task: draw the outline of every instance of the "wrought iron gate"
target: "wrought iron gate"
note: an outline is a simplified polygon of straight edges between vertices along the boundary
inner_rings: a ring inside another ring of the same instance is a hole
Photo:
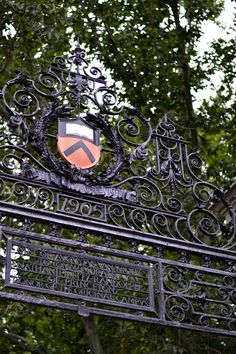
[[[202,161],[197,150],[189,153],[186,141],[176,133],[174,124],[167,114],[153,130],[150,122],[135,109],[118,105],[114,91],[108,88],[100,70],[90,66],[86,60],[84,50],[78,45],[69,58],[56,57],[48,69],[33,80],[18,74],[16,78],[6,83],[1,92],[2,102],[6,113],[1,121],[0,150],[1,157],[0,190],[1,232],[1,298],[74,311],[83,316],[94,314],[111,316],[168,326],[232,335],[236,334],[235,306],[236,302],[235,271],[235,212],[226,199],[222,190],[201,179]]]

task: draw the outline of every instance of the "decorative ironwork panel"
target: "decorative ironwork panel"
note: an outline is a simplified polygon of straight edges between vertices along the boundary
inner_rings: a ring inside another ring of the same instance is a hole
[[[234,253],[229,251],[223,252],[197,246],[187,248],[185,244],[155,241],[151,238],[135,237],[135,230],[128,234],[123,230],[118,236],[117,230],[107,230],[105,225],[100,230],[96,229],[88,231],[80,227],[65,225],[59,220],[50,225],[41,223],[37,216],[29,217],[22,224],[22,216],[18,215],[14,220],[14,227],[10,226],[9,217],[2,218],[2,253],[1,263],[4,270],[4,275],[1,281],[0,297],[8,299],[65,309],[75,311],[84,316],[95,314],[118,317],[162,325],[179,327],[230,335],[235,335],[235,276],[236,258]]]
[[[235,211],[225,197],[224,191],[203,179],[201,172],[202,162],[198,149],[189,153],[187,143],[176,131],[173,121],[167,113],[155,128],[137,109],[118,105],[115,92],[107,86],[101,71],[88,63],[83,49],[78,45],[69,58],[56,57],[46,72],[42,71],[35,79],[29,79],[20,74],[14,79],[6,83],[0,93],[5,114],[0,123],[0,208],[2,221],[0,262],[1,266],[1,298],[76,311],[81,315],[99,314],[181,328],[235,335],[235,270],[236,264],[235,241]]]
[[[139,265],[137,266],[115,261],[92,256],[54,249],[48,247],[13,241],[8,241],[7,250],[8,254],[6,268],[5,286],[8,287],[53,295],[85,300],[111,305],[118,305],[122,307],[129,307],[133,309],[146,310],[153,310],[153,284],[151,268],[146,267]]]

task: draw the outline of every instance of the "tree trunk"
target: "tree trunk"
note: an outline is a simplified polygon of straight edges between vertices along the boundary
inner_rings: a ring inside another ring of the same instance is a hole
[[[191,87],[190,78],[191,72],[188,59],[186,50],[185,37],[185,32],[184,28],[180,25],[180,18],[178,1],[174,0],[169,2],[174,18],[176,30],[176,34],[178,43],[179,51],[179,63],[182,73],[183,88],[184,90],[187,121],[191,136],[192,148],[197,147],[198,145],[197,125],[195,119],[193,107],[193,103],[191,91]]]
[[[93,353],[94,354],[106,354],[102,346],[99,338],[97,334],[95,325],[93,319],[90,317],[86,318],[84,318],[84,324],[86,335],[88,338],[90,347]]]

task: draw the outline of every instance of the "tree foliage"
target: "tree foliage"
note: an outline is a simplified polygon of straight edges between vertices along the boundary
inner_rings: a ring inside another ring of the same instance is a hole
[[[198,145],[204,149],[208,177],[219,184],[232,182],[236,174],[236,154],[235,79],[235,37],[226,42],[222,37],[213,42],[208,52],[200,55],[197,49],[202,33],[202,26],[207,21],[216,22],[224,7],[224,0],[131,0],[47,0],[1,0],[0,73],[0,86],[14,76],[15,70],[20,70],[31,76],[50,63],[53,56],[68,53],[73,42],[79,37],[93,58],[98,58],[118,84],[118,89],[120,101],[127,100],[149,118],[154,127],[166,111],[173,111],[177,125],[183,126],[182,132],[193,147]],[[225,338],[212,341],[210,336],[203,335],[108,319],[96,318],[92,324],[84,322],[77,315],[20,305],[6,305],[1,303],[2,314],[0,333],[1,353],[88,353],[92,351],[111,353],[232,353],[231,340]],[[217,91],[210,83],[213,75],[220,75],[221,81]],[[205,92],[205,98],[196,109],[195,101],[199,90]],[[93,345],[99,337],[101,348],[94,349]],[[209,85],[213,89],[211,97],[207,97]]]

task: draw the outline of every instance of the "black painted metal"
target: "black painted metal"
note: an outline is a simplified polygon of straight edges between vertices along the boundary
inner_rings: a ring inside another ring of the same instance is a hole
[[[88,66],[83,49],[78,45],[69,59],[57,57],[47,71],[42,73],[33,80],[27,79],[19,74],[2,88],[2,101],[7,114],[1,120],[0,151],[1,158],[0,171],[1,249],[1,298],[74,311],[83,316],[94,314],[112,316],[163,325],[231,335],[236,335],[235,305],[236,301],[235,272],[236,263],[235,242],[235,212],[226,199],[222,190],[201,178],[202,161],[197,150],[189,154],[186,141],[176,133],[174,124],[167,114],[153,130],[150,122],[135,109],[124,106],[118,107],[114,91],[107,87],[105,79],[99,69]],[[101,158],[95,167],[85,170],[78,169],[61,159],[56,149],[58,119],[79,119],[99,129],[102,148]],[[217,203],[222,203],[224,215],[217,212]]]

